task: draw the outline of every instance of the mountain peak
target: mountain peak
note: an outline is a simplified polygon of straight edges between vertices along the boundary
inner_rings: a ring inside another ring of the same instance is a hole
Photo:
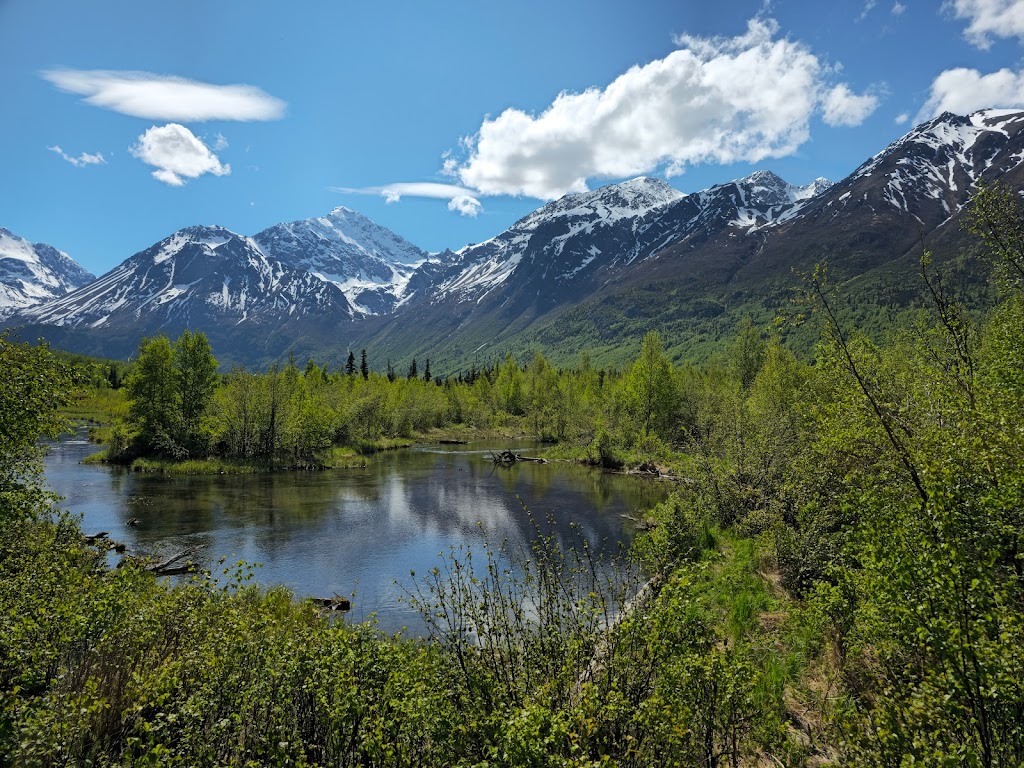
[[[620,183],[606,186],[589,193],[583,193],[582,197],[596,199],[611,205],[646,210],[671,202],[683,197],[682,193],[661,179],[647,176],[641,176]]]
[[[743,194],[743,205],[761,208],[790,204],[804,201],[816,196],[832,186],[832,182],[823,178],[819,178],[804,186],[792,185],[773,172],[761,169],[731,183]]]
[[[94,276],[79,265],[65,253],[45,243],[32,243],[0,226],[0,316],[58,297],[93,280]]]
[[[363,218],[367,218],[353,209],[340,205],[333,208],[327,215],[328,218],[338,218],[345,219],[354,215]]]
[[[755,171],[746,177],[738,181],[744,182],[750,185],[777,186],[784,186],[788,183],[772,171],[763,169]]]

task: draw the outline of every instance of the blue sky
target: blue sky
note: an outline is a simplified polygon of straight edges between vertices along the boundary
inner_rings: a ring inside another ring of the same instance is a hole
[[[946,108],[962,113],[985,107],[1024,107],[1024,0],[863,0],[755,2],[552,0],[503,3],[469,0],[274,3],[263,0],[180,0],[161,3],[115,0],[0,0],[0,227],[65,250],[97,275],[184,225],[216,223],[249,235],[275,223],[323,215],[337,205],[352,207],[430,251],[488,239],[553,196],[645,174],[660,176],[686,193],[766,168],[799,185],[822,175],[837,181],[912,126]]]

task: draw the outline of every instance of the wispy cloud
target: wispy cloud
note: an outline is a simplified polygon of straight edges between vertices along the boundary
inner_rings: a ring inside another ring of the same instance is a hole
[[[909,121],[909,114],[906,112],[901,112],[895,119],[895,123],[898,125],[902,125]]]
[[[896,0],[893,4],[890,11],[893,16],[899,16],[903,14],[906,10],[906,5]]]
[[[220,176],[230,174],[230,165],[222,164],[217,156],[187,128],[179,124],[172,123],[162,126],[154,126],[148,129],[129,150],[132,155],[157,169],[152,172],[153,177],[171,186],[183,186],[187,179],[193,179],[208,173]]]
[[[42,71],[41,76],[62,91],[84,96],[87,103],[128,115],[152,120],[189,122],[214,120],[261,121],[280,119],[284,114],[286,104],[257,87],[243,84],[217,85],[173,76],[131,71],[54,69]]]
[[[429,182],[398,182],[384,185],[355,188],[351,187],[331,187],[332,191],[351,194],[380,195],[389,204],[398,202],[402,197],[419,197],[443,200],[449,200],[448,209],[466,216],[475,217],[484,210],[478,198],[479,192],[457,185]]]
[[[1006,68],[985,75],[975,69],[954,68],[940,73],[932,83],[929,97],[917,115],[916,122],[929,119],[947,111],[962,115],[990,107],[1013,108],[1024,108],[1024,72],[1015,72]]]
[[[1001,37],[1015,37],[1024,42],[1024,3],[1019,0],[947,0],[942,7],[951,9],[956,18],[968,21],[968,25],[964,32],[965,38],[972,44],[981,49],[988,49],[991,45],[990,36]]]
[[[789,155],[808,140],[810,117],[824,109],[837,124],[850,125],[865,117],[878,101],[869,96],[856,96],[848,89],[842,106],[828,110],[827,96],[838,97],[827,89],[825,79],[834,75],[804,43],[777,38],[778,26],[772,19],[751,19],[745,34],[734,38],[681,36],[676,41],[680,48],[662,59],[633,67],[603,88],[593,87],[579,93],[562,92],[539,116],[511,108],[484,122],[462,149],[462,161],[448,157],[444,168],[463,185],[486,195],[508,194],[550,199],[587,188],[588,178],[624,178],[661,169],[669,176],[682,173],[689,164],[752,161]]]
[[[76,167],[83,167],[93,165],[106,164],[106,160],[102,153],[93,153],[83,152],[77,156],[68,155],[58,144],[47,148],[57,154],[66,161]]]

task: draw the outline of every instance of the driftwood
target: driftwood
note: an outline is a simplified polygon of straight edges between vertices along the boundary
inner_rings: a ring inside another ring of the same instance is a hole
[[[95,544],[97,541],[108,538],[109,532],[107,531],[101,531],[97,533],[90,535],[85,535],[84,538],[85,542],[89,544]]]
[[[541,457],[530,457],[515,453],[510,450],[507,450],[496,453],[491,452],[491,458],[495,464],[506,465],[510,465],[519,462],[525,462],[548,463],[547,460]]]
[[[346,612],[351,609],[351,602],[348,598],[344,598],[336,595],[329,598],[318,598],[314,597],[310,599],[313,604],[327,611],[337,611]]]
[[[442,439],[438,440],[438,444],[447,444],[464,445],[469,443],[465,440],[454,439]]]
[[[195,548],[187,548],[158,563],[153,563],[146,566],[146,570],[156,575],[163,576],[181,575],[195,572],[196,568],[195,563],[189,562],[178,565],[179,561],[195,553]]]

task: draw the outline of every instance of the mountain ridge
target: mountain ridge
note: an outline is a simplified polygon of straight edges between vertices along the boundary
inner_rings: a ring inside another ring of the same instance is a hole
[[[666,327],[678,336],[721,335],[721,326],[744,307],[761,316],[777,304],[782,285],[793,283],[792,271],[828,259],[842,281],[902,261],[925,241],[952,242],[956,223],[979,179],[1002,179],[1016,188],[1023,187],[1024,111],[987,110],[966,116],[945,114],[913,128],[835,184],[821,178],[796,187],[767,169],[687,195],[656,178],[640,177],[548,202],[487,241],[432,255],[348,208],[338,207],[325,216],[275,225],[249,238],[216,227],[204,230],[209,243],[190,242],[210,260],[230,239],[235,245],[223,251],[276,278],[251,281],[246,300],[258,303],[256,287],[270,292],[267,307],[239,316],[228,299],[217,317],[217,282],[207,274],[200,290],[207,308],[199,312],[192,284],[176,283],[161,271],[164,298],[133,307],[138,330],[172,330],[170,305],[193,299],[190,312],[176,313],[193,321],[230,319],[252,331],[224,335],[250,348],[228,350],[224,357],[251,364],[267,361],[270,348],[331,355],[355,346],[371,347],[396,361],[418,355],[464,363],[478,349],[503,345],[521,351],[536,343],[569,352],[579,344],[567,334],[571,328],[611,349],[625,342],[638,323]],[[80,343],[86,331],[90,294],[88,287],[19,314],[14,319],[34,329],[64,328],[66,344]],[[139,253],[95,282],[119,282],[114,274]],[[261,333],[274,335],[280,344],[256,344]],[[686,340],[670,345],[679,350],[693,346]],[[120,321],[126,344],[130,322]],[[281,292],[274,279],[291,287]],[[164,321],[144,323],[144,315]]]

